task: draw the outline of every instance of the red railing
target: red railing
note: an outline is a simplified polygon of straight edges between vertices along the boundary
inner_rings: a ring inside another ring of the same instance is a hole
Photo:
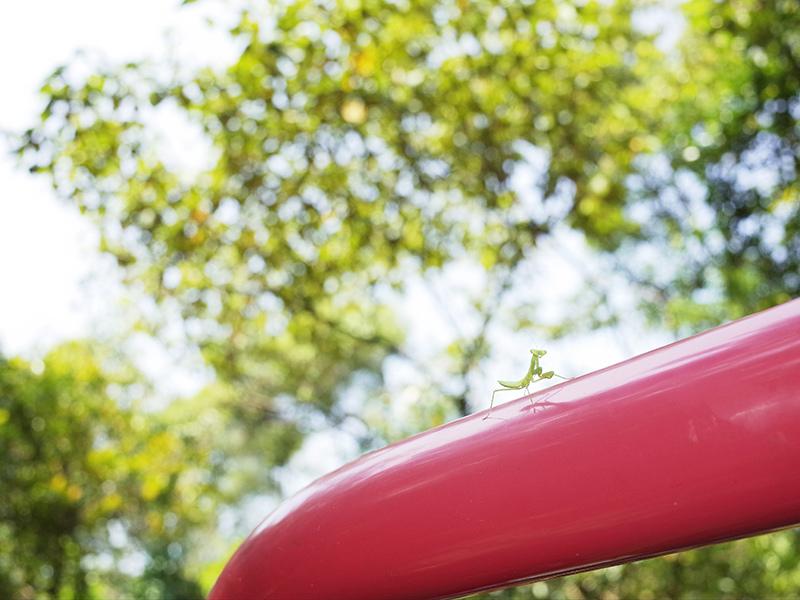
[[[496,407],[487,421],[479,413],[375,451],[322,478],[283,503],[241,545],[222,572],[209,598],[323,598],[376,599],[447,598],[607,566],[800,524],[800,299],[746,318],[534,394],[535,412],[527,397]]]

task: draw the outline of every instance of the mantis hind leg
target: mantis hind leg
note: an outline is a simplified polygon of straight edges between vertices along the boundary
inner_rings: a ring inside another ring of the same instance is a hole
[[[501,388],[493,391],[492,397],[490,402],[490,406],[486,414],[482,420],[486,420],[489,416],[493,407],[494,400],[496,392],[501,391],[512,391],[514,388]],[[526,393],[530,398],[530,392],[527,386],[525,388]],[[531,403],[533,407],[535,413],[535,404],[531,397]]]
[[[526,386],[526,393],[527,393],[530,400],[533,410],[534,414],[536,410],[535,405],[536,404],[531,396],[531,395],[528,388]],[[531,383],[534,383],[539,380],[535,380],[535,381]]]
[[[497,391],[511,391],[512,388],[508,388],[504,387],[499,389],[494,390],[492,396],[489,409],[488,409],[487,413],[482,420],[486,420],[489,416],[493,407],[494,398]]]

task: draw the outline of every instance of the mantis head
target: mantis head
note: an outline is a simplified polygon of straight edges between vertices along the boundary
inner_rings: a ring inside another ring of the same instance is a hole
[[[531,349],[530,353],[537,357],[541,357],[543,356],[547,353],[546,350],[532,349]]]

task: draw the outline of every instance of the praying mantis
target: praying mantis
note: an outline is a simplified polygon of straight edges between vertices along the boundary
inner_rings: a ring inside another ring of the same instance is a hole
[[[551,379],[555,376],[566,380],[566,378],[556,374],[552,371],[544,372],[539,362],[541,357],[546,354],[546,350],[531,349],[532,358],[529,369],[526,375],[520,381],[509,381],[497,380],[502,387],[493,391],[492,398],[489,409],[483,419],[484,420],[488,418],[493,406],[494,398],[496,392],[501,391],[520,390],[524,388],[529,395],[528,385],[532,384],[544,379]]]

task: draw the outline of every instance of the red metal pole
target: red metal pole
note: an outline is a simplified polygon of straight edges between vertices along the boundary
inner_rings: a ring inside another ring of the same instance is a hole
[[[800,524],[800,299],[780,306],[537,393],[535,413],[525,398],[496,407],[487,421],[479,413],[373,452],[322,478],[282,504],[242,544],[223,571],[209,598],[323,598],[376,599],[447,598],[630,561]]]

